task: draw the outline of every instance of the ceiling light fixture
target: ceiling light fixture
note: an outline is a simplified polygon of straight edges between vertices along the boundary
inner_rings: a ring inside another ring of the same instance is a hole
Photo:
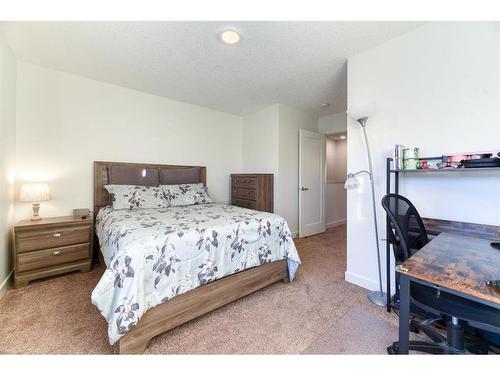
[[[345,135],[342,135],[338,138],[342,140],[346,139],[346,136]]]
[[[240,34],[236,31],[232,30],[224,30],[220,35],[221,40],[225,43],[230,45],[235,44],[239,42],[241,38]]]
[[[320,106],[320,108],[324,109],[329,107],[330,105],[330,103],[324,102],[326,103],[322,103]]]

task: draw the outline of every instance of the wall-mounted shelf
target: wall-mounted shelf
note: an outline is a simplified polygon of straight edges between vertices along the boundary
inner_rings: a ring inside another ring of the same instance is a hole
[[[407,170],[402,169],[398,170],[399,169],[390,169],[389,172],[392,173],[426,173],[430,174],[435,173],[448,173],[467,172],[490,171],[500,171],[500,167],[483,167],[481,168],[456,168],[434,169],[405,169]]]

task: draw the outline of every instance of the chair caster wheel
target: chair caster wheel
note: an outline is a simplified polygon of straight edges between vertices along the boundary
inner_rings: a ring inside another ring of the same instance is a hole
[[[395,347],[393,346],[395,345],[390,345],[392,346],[387,347],[387,353],[390,355],[398,354],[398,353]]]
[[[416,327],[410,325],[409,331],[413,333],[418,334],[420,333],[420,329]]]
[[[418,324],[413,318],[410,322],[409,327],[409,331],[413,333],[418,334],[420,333],[420,328],[419,330]]]

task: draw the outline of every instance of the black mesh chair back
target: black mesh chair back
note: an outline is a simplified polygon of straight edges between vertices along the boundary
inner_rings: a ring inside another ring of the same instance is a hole
[[[418,212],[412,203],[406,198],[397,194],[386,194],[382,200],[382,205],[388,216],[390,227],[389,240],[393,246],[395,258],[397,263],[402,263],[429,242],[426,230]]]

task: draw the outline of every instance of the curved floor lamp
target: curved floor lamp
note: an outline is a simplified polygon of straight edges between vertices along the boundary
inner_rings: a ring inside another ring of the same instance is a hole
[[[380,258],[380,254],[376,208],[374,187],[372,162],[368,140],[366,132],[366,123],[369,117],[363,117],[356,120],[362,126],[369,165],[369,171],[364,170],[354,173],[349,173],[344,186],[346,190],[353,190],[360,186],[356,176],[363,173],[369,174],[370,179],[374,222],[376,242],[377,253],[378,271],[379,285],[380,291],[372,291],[368,293],[368,297],[371,302],[379,306],[386,306],[386,293],[383,292],[382,287],[381,265]]]

